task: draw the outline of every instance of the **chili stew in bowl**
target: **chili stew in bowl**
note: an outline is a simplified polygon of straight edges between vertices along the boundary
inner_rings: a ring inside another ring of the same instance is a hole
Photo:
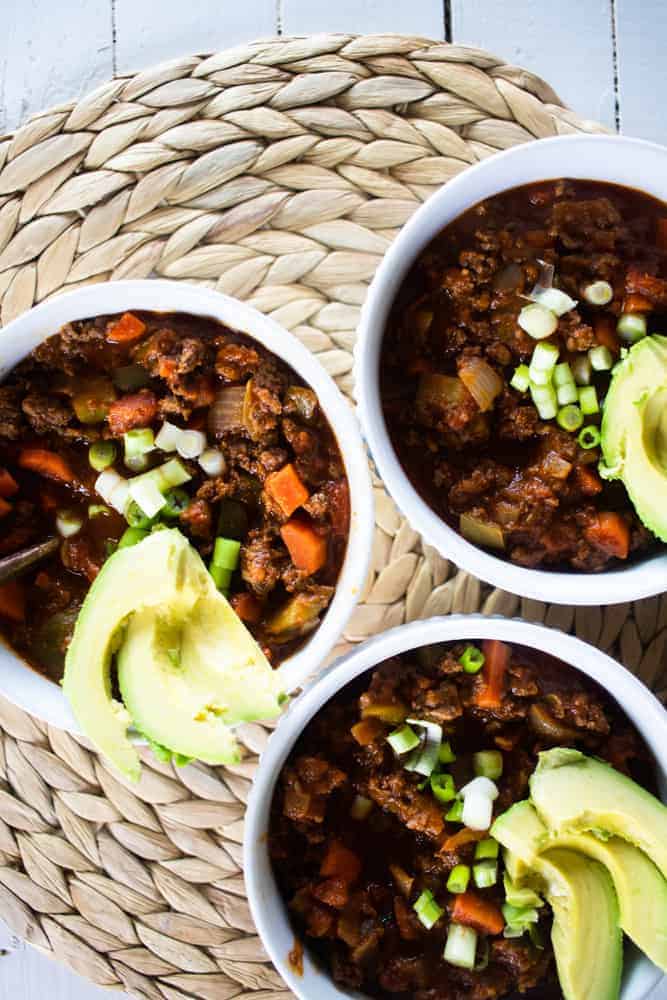
[[[380,390],[386,427],[395,452],[410,482],[428,505],[468,540],[523,567],[584,572],[607,571],[662,548],[639,518],[624,486],[600,476],[600,416],[612,369],[626,347],[648,334],[660,332],[667,317],[667,206],[647,194],[607,182],[567,179],[533,183],[492,195],[451,221],[418,257],[397,293],[386,327],[380,355]]]
[[[180,313],[137,311],[73,321],[38,346],[14,369],[0,387],[0,512],[3,524],[0,555],[7,555],[56,533],[63,539],[56,555],[0,589],[3,630],[16,650],[38,669],[58,681],[65,652],[83,598],[106,558],[119,546],[132,545],[164,525],[180,527],[211,568],[213,578],[275,666],[294,653],[314,631],[332,599],[346,551],[350,506],[347,479],[338,443],[313,391],[289,366],[256,341],[212,319]],[[137,482],[159,478],[168,503],[151,516],[135,498]]]
[[[315,713],[294,742],[275,782],[267,843],[274,877],[299,940],[345,995],[413,997],[417,1000],[484,1000],[521,994],[545,1000],[562,996],[550,941],[551,910],[528,885],[516,882],[500,821],[491,826],[492,817],[511,817],[514,808],[533,809],[525,799],[536,792],[534,777],[548,760],[596,756],[612,766],[591,762],[618,781],[654,788],[654,765],[649,749],[617,703],[589,677],[539,649],[491,639],[442,643],[396,654],[348,683]],[[527,624],[507,622],[503,634],[509,631],[547,633]],[[296,975],[302,958],[297,944],[289,959]],[[665,807],[655,801],[663,834],[667,824]],[[419,627],[432,635],[438,625],[435,620]],[[587,954],[579,965],[594,964],[596,958]],[[602,913],[588,914],[589,920],[602,922]],[[490,634],[491,623],[474,633]],[[664,872],[657,883],[665,891]],[[495,798],[480,789],[492,787]]]

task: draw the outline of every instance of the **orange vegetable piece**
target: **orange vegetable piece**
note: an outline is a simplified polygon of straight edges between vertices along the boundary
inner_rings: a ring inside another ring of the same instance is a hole
[[[620,350],[620,341],[616,331],[616,321],[614,317],[606,313],[596,315],[594,322],[594,331],[597,343],[606,346],[614,355],[618,355]]]
[[[262,606],[259,600],[252,594],[248,592],[241,592],[230,597],[230,604],[240,619],[244,622],[252,624],[259,622],[262,612]]]
[[[628,525],[621,515],[615,512],[599,512],[596,521],[587,528],[584,533],[587,540],[609,554],[621,559],[627,558],[629,550],[630,538],[630,530]]]
[[[576,477],[579,487],[584,494],[588,496],[598,495],[602,490],[603,486],[601,480],[595,471],[587,466],[578,466],[576,470]]]
[[[33,471],[48,478],[71,484],[77,481],[68,463],[58,454],[45,449],[37,448],[27,448],[20,453],[18,463],[20,467]]]
[[[297,568],[311,575],[317,572],[325,564],[327,556],[327,536],[318,533],[308,522],[297,518],[293,518],[280,528],[281,536],[290,554],[292,561]]]
[[[116,343],[129,343],[140,338],[146,330],[146,324],[136,316],[129,312],[125,312],[119,320],[107,329],[107,340]]]
[[[500,934],[505,926],[505,922],[500,909],[495,903],[471,891],[456,895],[454,906],[452,912],[452,920],[457,923],[470,926],[482,933],[493,935]]]
[[[294,511],[308,500],[309,493],[292,463],[288,463],[284,467],[268,476],[265,483],[266,490],[272,498],[279,506],[285,516],[290,517]]]
[[[23,586],[18,580],[11,580],[0,587],[0,616],[4,617],[18,623],[23,622],[25,618],[25,591]]]
[[[17,493],[19,488],[18,485],[11,474],[5,468],[0,468],[0,497],[5,498],[12,496]]]
[[[453,852],[468,844],[483,840],[487,835],[487,831],[474,830],[468,827],[464,827],[444,840],[440,849],[444,853]]]
[[[4,498],[0,497],[0,518],[4,517],[10,513],[12,509],[12,505],[5,500]]]
[[[655,307],[652,301],[642,294],[636,293],[631,293],[626,296],[623,303],[623,313],[641,313],[653,311]]]
[[[356,742],[361,746],[369,745],[377,739],[379,735],[385,731],[385,727],[379,719],[375,718],[362,719],[351,728],[351,734]]]
[[[339,841],[335,840],[330,842],[320,868],[320,874],[325,877],[340,877],[349,883],[353,882],[358,878],[361,871],[361,863],[356,854]]]
[[[509,663],[510,649],[506,644],[497,640],[485,640],[482,646],[485,657],[482,675],[482,683],[475,693],[474,698],[474,704],[482,708],[496,708],[500,706],[502,698],[505,675]]]

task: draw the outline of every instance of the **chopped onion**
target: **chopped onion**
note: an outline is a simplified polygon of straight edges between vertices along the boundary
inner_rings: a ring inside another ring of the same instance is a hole
[[[156,482],[152,479],[146,476],[142,476],[130,481],[129,486],[129,494],[147,518],[154,518],[164,506],[166,501]]]
[[[162,426],[155,439],[155,446],[161,450],[167,452],[172,452],[176,450],[178,442],[183,430],[169,421],[165,421]]]
[[[123,479],[113,490],[107,502],[112,507],[119,513],[124,515],[125,510],[130,499],[129,492],[129,485],[127,481]]]
[[[604,306],[608,304],[612,301],[614,293],[610,283],[603,280],[598,280],[586,286],[583,293],[585,299],[590,303],[594,305]]]
[[[207,475],[213,477],[221,476],[225,472],[226,464],[224,456],[218,449],[212,448],[207,448],[201,454],[198,459],[199,464]]]
[[[83,522],[80,516],[70,511],[58,511],[55,522],[57,530],[61,537],[66,538],[73,536],[81,530]]]
[[[480,776],[474,779],[461,789],[459,794],[463,797],[463,812],[462,817],[464,825],[474,830],[487,830],[491,824],[493,809],[493,802],[499,794],[496,784],[488,778]]]
[[[492,406],[495,399],[501,392],[503,387],[503,381],[499,374],[483,359],[478,357],[471,357],[463,360],[459,367],[459,377],[475,400],[482,412],[488,411]]]
[[[423,743],[412,752],[404,765],[405,769],[429,777],[438,763],[440,747],[442,742],[442,727],[438,724],[423,720],[407,719],[407,723],[422,730],[425,734]]]
[[[543,289],[534,288],[529,297],[533,301],[541,305],[552,312],[557,316],[561,316],[575,308],[578,302],[561,290],[556,288]]]
[[[572,371],[576,384],[581,385],[589,385],[591,377],[591,363],[587,354],[579,354],[572,363]]]
[[[646,317],[640,314],[627,313],[623,313],[620,317],[617,323],[617,331],[623,340],[629,343],[634,343],[645,336],[647,332],[647,326]]]
[[[460,789],[459,794],[465,798],[468,794],[479,794],[493,801],[498,797],[499,793],[498,789],[494,781],[484,776],[477,776]]]
[[[557,316],[549,309],[538,303],[534,302],[522,308],[518,317],[518,325],[534,339],[540,340],[550,336],[556,331],[558,324]]]
[[[474,969],[477,944],[477,931],[471,927],[453,922],[449,925],[446,944],[443,957],[446,962],[457,967],[470,970]]]
[[[191,459],[199,457],[205,449],[207,443],[206,436],[202,431],[194,430],[185,430],[181,431],[180,438],[177,444],[176,449],[180,456],[187,459]]]
[[[106,469],[99,474],[95,481],[94,488],[97,493],[106,503],[110,503],[110,498],[114,490],[125,481],[114,469]]]
[[[246,386],[234,386],[221,389],[218,393],[214,402],[209,409],[208,426],[210,433],[214,436],[218,437],[228,431],[237,431],[243,427],[243,406],[246,390]]]

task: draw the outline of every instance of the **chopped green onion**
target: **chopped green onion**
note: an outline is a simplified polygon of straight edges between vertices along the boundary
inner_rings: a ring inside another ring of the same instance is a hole
[[[513,388],[522,393],[526,392],[528,390],[530,381],[529,374],[529,369],[527,365],[521,364],[516,368],[510,384]]]
[[[604,345],[599,345],[588,350],[588,356],[590,360],[593,370],[598,371],[608,371],[613,367],[614,361],[613,357],[609,348]]]
[[[425,720],[407,718],[407,723],[425,730],[425,738],[422,745],[412,753],[404,763],[404,769],[429,777],[437,766],[439,751],[442,740],[442,727],[438,724]]]
[[[183,489],[178,487],[168,491],[164,496],[165,503],[160,513],[165,517],[171,519],[177,518],[190,504],[190,495]]]
[[[451,774],[432,774],[430,778],[430,785],[432,793],[439,802],[444,803],[450,802],[456,798],[456,792],[453,778]]]
[[[148,469],[150,464],[148,454],[138,454],[125,458],[124,462],[127,468],[128,468],[135,473],[143,473]]]
[[[187,482],[192,478],[190,474],[180,461],[175,458],[170,460],[163,465],[152,471],[158,474],[162,483],[164,484],[163,489],[171,488],[182,485]]]
[[[579,403],[581,411],[584,415],[591,415],[599,412],[599,408],[597,392],[594,386],[587,386],[579,389]]]
[[[92,504],[88,506],[88,518],[91,519],[97,516],[108,515],[112,513],[111,508],[103,504]]]
[[[125,517],[128,523],[132,527],[137,527],[146,530],[152,525],[154,519],[145,515],[137,503],[132,499],[127,506],[125,512]]]
[[[574,377],[568,362],[563,362],[555,365],[553,376],[553,382],[556,387],[568,384],[574,384]]]
[[[159,513],[165,503],[165,499],[154,478],[149,478],[149,475],[136,477],[129,481],[129,495],[137,504],[146,517],[153,518]]]
[[[218,565],[210,564],[209,568],[209,572],[214,581],[216,587],[224,596],[228,595],[230,589],[232,577],[232,571]]]
[[[208,476],[213,477],[221,476],[224,472],[226,467],[225,459],[222,453],[218,449],[212,448],[206,448],[198,458],[199,465]]]
[[[124,448],[124,456],[126,464],[129,459],[143,456],[152,451],[155,445],[154,433],[151,428],[142,428],[129,431],[123,434]]]
[[[205,433],[198,430],[184,430],[181,433],[175,449],[181,457],[188,459],[198,458],[204,451],[207,443]]]
[[[476,886],[481,889],[490,887],[496,884],[497,879],[498,867],[497,862],[489,859],[481,861],[473,866],[473,877]]]
[[[475,860],[492,859],[497,859],[499,852],[499,843],[493,838],[486,838],[476,843],[475,854]]]
[[[213,564],[227,569],[234,570],[237,566],[241,542],[221,537],[216,538],[212,560]]]
[[[356,795],[350,810],[350,815],[352,819],[360,821],[365,820],[372,810],[373,806],[372,800],[360,795]]]
[[[450,872],[446,886],[447,890],[452,893],[456,894],[465,893],[471,876],[471,870],[468,865],[458,864]]]
[[[64,510],[57,512],[55,520],[56,528],[61,537],[68,538],[78,533],[81,529],[83,525],[82,517],[73,511]]]
[[[555,344],[549,343],[538,343],[535,347],[532,356],[529,370],[531,375],[532,380],[534,371],[542,371],[551,372],[555,369],[559,354],[558,348]]]
[[[531,924],[536,924],[539,920],[539,915],[536,908],[532,907],[517,907],[507,902],[502,905],[502,911],[506,924],[504,931],[504,937],[509,938],[522,936],[529,928]]]
[[[456,761],[456,756],[452,750],[451,745],[449,741],[444,741],[439,748],[438,761],[441,764],[448,764]]]
[[[531,889],[527,887],[519,887],[512,881],[506,871],[503,878],[506,900],[510,905],[519,908],[541,907],[543,903],[539,896]]]
[[[130,547],[138,543],[148,536],[148,532],[137,527],[128,527],[118,541],[118,548]]]
[[[410,726],[406,724],[388,735],[387,740],[396,755],[400,756],[413,750],[420,746],[420,740],[418,736]]]
[[[430,930],[440,918],[443,915],[444,911],[438,904],[429,890],[424,890],[414,905],[414,909],[420,921],[426,929]]]
[[[88,454],[89,462],[92,468],[100,473],[113,464],[116,454],[116,449],[113,441],[97,441],[90,445]]]
[[[587,450],[597,447],[600,443],[601,438],[599,429],[595,425],[590,425],[583,428],[580,432],[577,439],[579,446]]]
[[[472,927],[454,923],[450,923],[443,957],[449,964],[470,970],[474,968],[477,943],[477,933]]]
[[[538,303],[559,317],[576,307],[577,301],[572,298],[560,289],[552,287],[532,291],[530,297],[534,301]]]
[[[450,809],[445,815],[445,820],[449,822],[462,822],[463,814],[463,800],[459,798],[455,801]]]
[[[617,325],[617,332],[625,342],[633,343],[647,335],[647,327],[646,316],[639,314],[625,313],[620,316]]]
[[[483,652],[473,645],[468,645],[459,659],[459,663],[463,666],[464,672],[476,675],[483,666],[485,661],[485,657]]]
[[[546,420],[553,419],[556,415],[558,410],[556,393],[554,389],[551,385],[546,385],[542,386],[536,385],[531,385],[531,395],[535,406],[541,419]]]
[[[587,354],[579,354],[572,363],[572,369],[575,381],[579,385],[589,385],[591,376],[591,363]]]
[[[518,325],[534,339],[541,340],[550,336],[556,331],[558,324],[558,319],[554,312],[539,303],[533,303],[523,307],[518,316]]]
[[[558,405],[561,407],[576,403],[577,403],[579,399],[577,385],[573,381],[559,386],[556,391]]]
[[[581,409],[576,405],[569,404],[564,406],[559,410],[556,418],[559,426],[569,432],[573,432],[579,429],[583,423],[583,417]]]
[[[475,775],[485,777],[494,780],[498,779],[503,773],[503,761],[502,752],[495,750],[490,751],[481,751],[473,754],[473,766]]]
[[[585,287],[583,294],[585,299],[591,304],[602,306],[609,304],[613,298],[613,288],[609,282],[602,280],[598,280]]]

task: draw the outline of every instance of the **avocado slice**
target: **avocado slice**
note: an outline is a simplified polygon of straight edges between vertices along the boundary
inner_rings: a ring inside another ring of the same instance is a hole
[[[533,871],[534,887],[544,895],[554,914],[551,937],[561,989],[566,1000],[617,1000],[619,995],[623,955],[618,903],[610,875],[602,865],[570,850],[555,848],[535,856]],[[513,852],[505,850],[506,859]]]
[[[663,541],[667,540],[667,337],[655,334],[644,338],[630,348],[625,357],[616,365],[605,401],[601,429],[602,461],[600,471],[604,478],[622,480],[638,515],[647,528]]]
[[[515,804],[495,821],[491,833],[507,851],[509,858],[508,871],[514,881],[530,880],[530,874],[540,853],[553,848],[563,848],[577,852],[603,864],[611,876],[618,901],[620,926],[632,941],[663,971],[667,971],[667,881],[642,851],[617,837],[604,841],[588,833],[574,833],[551,834],[529,801],[523,801]]]
[[[237,760],[237,747],[226,722],[273,717],[279,713],[278,674],[272,670],[258,646],[216,589],[199,555],[176,528],[153,533],[136,546],[120,549],[108,559],[91,587],[82,606],[66,657],[63,687],[77,721],[102,754],[133,781],[140,777],[140,758],[127,733],[133,721],[148,738],[186,755],[217,762]],[[184,698],[190,683],[199,692],[205,687],[198,672],[206,673],[206,698],[201,708],[221,709],[220,715],[206,713],[206,724],[197,729],[201,740],[193,739],[191,731],[194,697]],[[110,672],[113,654],[117,653],[120,686],[127,705],[113,698]],[[198,657],[191,654],[196,628],[204,629]],[[174,671],[172,661],[181,650],[184,654],[179,672]],[[170,673],[164,666],[165,656],[172,667],[175,683],[169,684]]]
[[[555,748],[539,754],[539,762],[530,780],[531,799],[540,817],[553,833],[560,834],[571,832],[592,831],[621,837],[645,852],[658,868],[663,877],[667,877],[667,807],[633,780],[601,761],[588,757],[576,750],[564,748]]]

